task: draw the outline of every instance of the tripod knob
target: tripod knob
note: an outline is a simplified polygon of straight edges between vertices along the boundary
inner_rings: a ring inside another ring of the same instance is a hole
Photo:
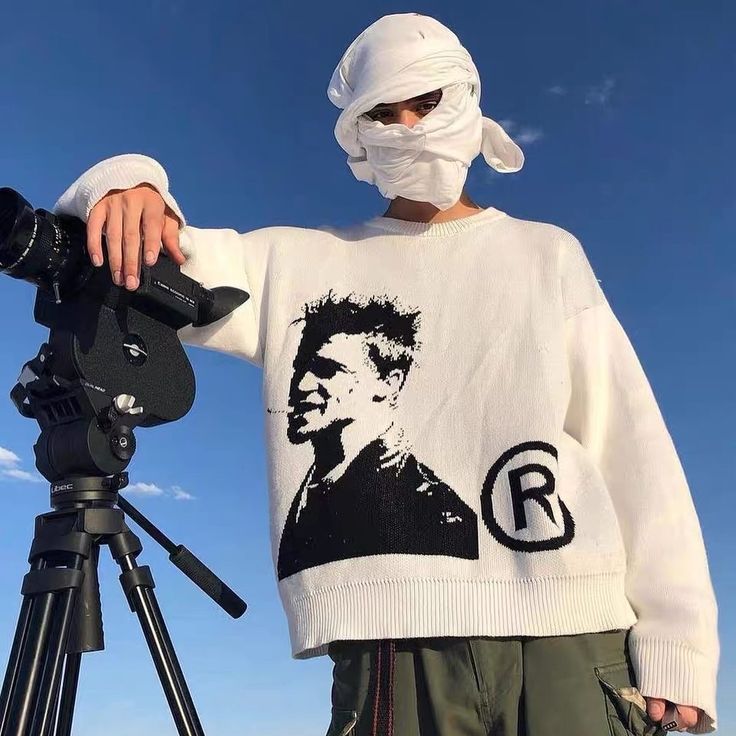
[[[115,456],[121,461],[128,462],[132,457],[136,448],[136,442],[135,437],[131,428],[125,425],[117,425],[113,430],[110,436],[110,448]]]
[[[127,394],[120,394],[114,398],[114,405],[119,414],[141,414],[144,410],[142,406],[134,407],[135,401],[135,397]]]

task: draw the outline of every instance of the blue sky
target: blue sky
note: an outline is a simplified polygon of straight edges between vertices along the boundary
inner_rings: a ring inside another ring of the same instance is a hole
[[[736,336],[734,226],[736,207],[735,149],[736,107],[733,95],[735,6],[724,1],[654,0],[647,2],[484,2],[260,3],[137,0],[110,4],[81,0],[71,3],[14,3],[3,11],[0,92],[0,185],[18,189],[36,206],[49,207],[76,176],[99,159],[127,151],[154,155],[168,170],[173,191],[192,225],[248,230],[265,225],[342,225],[381,213],[384,204],[375,190],[353,180],[331,132],[337,114],[324,93],[332,70],[348,43],[368,24],[386,13],[416,11],[435,16],[457,32],[481,69],[484,113],[505,122],[528,156],[523,173],[502,178],[476,162],[467,185],[476,200],[523,218],[553,222],[578,235],[647,372],[688,476],[704,532],[721,613],[720,721],[723,734],[736,733],[736,579],[733,536],[734,440]],[[251,605],[244,618],[233,622],[185,579],[154,543],[143,536],[145,561],[153,567],[159,597],[207,734],[320,736],[327,729],[331,664],[327,659],[292,661],[270,559],[259,369],[225,356],[189,348],[199,385],[195,407],[181,422],[140,433],[130,478],[143,485],[133,500],[175,540],[186,544],[222,575]],[[123,602],[115,568],[106,555],[101,568],[107,650],[84,658],[76,734],[175,733],[136,621]],[[0,535],[0,658],[3,668],[16,618],[34,516],[48,509],[47,487],[32,480],[37,424],[20,417],[8,399],[0,403],[0,491],[4,512]],[[0,390],[10,390],[23,363],[34,355],[47,333],[32,321],[33,287],[0,277],[0,309],[5,327],[0,350]],[[678,542],[663,538],[661,554]]]

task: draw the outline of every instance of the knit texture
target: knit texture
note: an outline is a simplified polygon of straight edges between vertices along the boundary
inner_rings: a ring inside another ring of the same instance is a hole
[[[642,693],[705,710],[694,734],[713,730],[718,656],[717,612],[701,531],[682,467],[639,359],[605,297],[578,239],[557,226],[517,219],[491,207],[472,216],[440,224],[411,223],[380,217],[344,230],[274,227],[248,233],[183,225],[180,235],[188,260],[181,270],[207,286],[230,285],[246,289],[252,299],[216,324],[179,332],[185,342],[236,355],[263,368],[273,558],[295,658],[321,655],[332,640],[449,636],[547,636],[632,628],[631,653]],[[161,166],[145,156],[117,156],[90,169],[61,198],[54,209],[84,218],[104,193],[145,181],[155,186],[184,223]]]

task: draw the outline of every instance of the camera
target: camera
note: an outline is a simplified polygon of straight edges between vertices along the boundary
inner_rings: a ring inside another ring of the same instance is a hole
[[[86,224],[78,218],[33,208],[17,191],[4,187],[0,191],[0,271],[38,286],[33,319],[50,329],[50,336],[35,358],[26,364],[10,396],[21,414],[38,420],[43,433],[34,447],[37,469],[52,483],[70,475],[107,475],[121,472],[128,465],[136,444],[131,430],[136,426],[149,427],[177,420],[189,412],[195,396],[195,376],[176,331],[188,325],[205,326],[224,318],[249,298],[247,292],[226,285],[208,289],[182,273],[179,267],[163,252],[154,266],[143,266],[139,288],[131,292],[114,284],[109,269],[92,265],[86,247]]]

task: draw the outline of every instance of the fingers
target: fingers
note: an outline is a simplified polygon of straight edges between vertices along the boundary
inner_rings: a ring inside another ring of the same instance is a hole
[[[179,246],[179,219],[166,205],[160,194],[152,185],[144,183],[127,190],[111,190],[90,212],[87,227],[87,246],[91,261],[97,266],[103,263],[102,235],[104,230],[110,270],[115,284],[134,291],[139,286],[142,259],[149,266],[155,265],[163,245],[173,260],[180,266],[186,259]]]
[[[105,234],[107,243],[108,261],[114,283],[119,286],[123,284],[122,275],[123,260],[122,251],[123,223],[123,212],[119,202],[113,200],[108,202],[105,230]]]
[[[162,237],[163,242],[163,246],[175,263],[181,265],[187,260],[180,248],[179,239],[179,219],[171,213],[171,211],[167,206],[167,211],[165,215],[165,220]]]
[[[665,713],[666,703],[663,699],[653,698],[646,698],[647,702],[647,712],[650,718],[655,721],[660,721]]]
[[[678,730],[688,729],[693,727],[698,723],[699,717],[699,712],[697,708],[691,706],[679,705],[673,705],[670,712],[666,712],[664,718],[666,719],[671,715],[671,719],[676,721]]]
[[[162,235],[162,218],[160,213],[150,207],[143,209],[142,218],[142,224],[144,259],[145,264],[149,266],[154,265],[160,252]]]
[[[103,254],[101,240],[103,226],[107,218],[107,209],[104,203],[98,203],[90,213],[87,224],[87,247],[90,259],[97,268],[103,264]]]
[[[123,211],[123,271],[125,287],[131,290],[136,289],[139,283],[140,273],[141,236],[141,220],[143,204],[138,196],[128,196],[124,194],[122,207]]]
[[[652,720],[656,722],[664,721],[676,721],[678,730],[686,729],[694,727],[697,723],[699,719],[699,709],[692,706],[670,704],[665,700],[657,698],[646,698],[647,702],[647,713]]]

